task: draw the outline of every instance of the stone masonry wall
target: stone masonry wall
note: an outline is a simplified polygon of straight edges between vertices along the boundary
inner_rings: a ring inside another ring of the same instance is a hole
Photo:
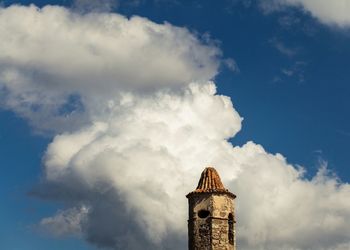
[[[189,200],[189,219],[188,223],[189,235],[189,250],[236,250],[234,240],[229,241],[229,214],[234,215],[234,207],[233,200],[229,195],[223,194],[201,194]],[[209,212],[205,218],[205,212],[205,211]],[[234,224],[231,232],[234,233]],[[234,238],[234,234],[230,239]]]
[[[234,216],[234,206],[232,198],[230,196],[222,194],[223,195],[215,195],[212,197],[213,201],[212,220],[212,250],[235,250],[234,243],[229,241],[229,214],[233,214],[231,215]],[[233,229],[231,232],[233,233]]]

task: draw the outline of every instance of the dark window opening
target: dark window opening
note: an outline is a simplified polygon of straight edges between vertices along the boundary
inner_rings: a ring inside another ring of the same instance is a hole
[[[229,244],[234,245],[234,229],[233,231],[234,219],[232,213],[230,213],[228,217],[228,234]]]
[[[201,210],[198,212],[198,216],[201,218],[205,218],[209,216],[210,214],[210,212],[206,210]]]

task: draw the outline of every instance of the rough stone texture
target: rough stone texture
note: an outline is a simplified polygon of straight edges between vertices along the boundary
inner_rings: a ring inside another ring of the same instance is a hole
[[[211,168],[206,168],[203,172],[200,180],[197,189],[187,195],[189,202],[189,215],[188,226],[189,250],[236,250],[234,218],[234,201],[235,195],[229,192],[222,184],[220,178],[215,169]],[[212,189],[215,185],[216,189]],[[201,190],[198,193],[197,190]]]

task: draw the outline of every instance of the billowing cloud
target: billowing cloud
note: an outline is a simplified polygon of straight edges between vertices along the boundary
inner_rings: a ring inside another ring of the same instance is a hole
[[[185,233],[186,223],[186,200],[184,196],[194,186],[200,170],[209,163],[219,165],[225,158],[229,163],[232,156],[232,147],[225,139],[240,129],[240,118],[234,110],[230,101],[227,97],[215,95],[215,86],[211,83],[201,86],[190,84],[188,91],[180,96],[162,93],[157,93],[151,97],[138,98],[134,96],[128,96],[118,104],[111,108],[109,118],[98,121],[94,124],[74,133],[58,135],[49,146],[45,157],[46,173],[46,179],[53,184],[59,184],[59,188],[68,188],[70,195],[83,196],[79,201],[88,205],[94,211],[98,199],[100,203],[117,204],[108,212],[104,210],[92,215],[90,222],[95,224],[89,225],[92,229],[96,228],[95,223],[99,223],[100,215],[111,217],[108,213],[116,213],[116,208],[126,214],[129,221],[126,225],[136,225],[155,243],[160,243],[170,233]],[[100,231],[90,230],[89,237],[94,238]],[[77,188],[72,187],[72,183],[79,183]],[[116,230],[111,230],[110,234],[114,234]],[[119,226],[114,224],[112,228]],[[236,171],[232,170],[231,175]]]
[[[219,63],[220,50],[214,46],[205,45],[185,28],[178,28],[168,24],[157,24],[140,17],[133,17],[129,19],[117,14],[92,14],[80,15],[62,8],[50,6],[38,9],[34,6],[26,7],[14,6],[0,10],[0,52],[1,103],[32,121],[34,125],[47,130],[63,130],[80,125],[88,119],[86,113],[95,109],[101,112],[101,101],[108,101],[114,98],[122,91],[148,92],[160,88],[180,89],[192,81],[206,81],[214,77]],[[84,107],[90,104],[95,107]]]
[[[116,14],[77,14],[60,7],[35,8],[16,6],[0,10],[0,49],[0,82],[3,106],[26,118],[38,129],[52,130],[56,133],[43,158],[44,169],[43,182],[35,190],[36,195],[64,203],[67,209],[41,221],[40,225],[59,235],[80,233],[88,241],[100,247],[119,249],[186,249],[187,202],[185,195],[194,189],[202,169],[208,165],[214,165],[219,171],[226,186],[237,194],[238,241],[241,249],[296,250],[347,249],[349,245],[350,226],[347,222],[350,218],[350,186],[328,174],[324,166],[311,181],[303,177],[304,169],[289,164],[281,154],[272,155],[253,142],[235,147],[227,140],[241,130],[241,119],[229,97],[217,94],[214,79],[220,63],[221,51],[213,44],[205,43],[186,29],[166,24],[157,24],[140,17],[126,18]]]
[[[238,236],[243,249],[253,250],[258,249],[274,250],[283,249],[289,250],[296,249],[328,250],[333,249],[350,249],[350,226],[347,222],[350,215],[350,185],[341,183],[339,179],[327,170],[326,162],[321,162],[318,173],[310,180],[304,179],[305,169],[290,165],[281,154],[273,155],[266,152],[263,147],[249,142],[242,147],[234,147],[234,154],[241,169],[235,180],[227,182],[232,190],[238,194]]]
[[[342,27],[348,27],[350,24],[350,2],[347,0],[339,0],[335,1],[323,0],[262,0],[261,5],[265,11],[270,11],[279,10],[287,6],[300,7],[323,23],[331,25],[336,25]]]

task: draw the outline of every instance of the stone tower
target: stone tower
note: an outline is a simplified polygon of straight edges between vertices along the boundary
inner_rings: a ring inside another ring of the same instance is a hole
[[[186,196],[189,202],[188,236],[188,246],[189,250],[236,250],[235,229],[234,200],[236,196],[232,193],[225,189],[217,172],[213,167],[207,167],[202,173],[197,188]]]

